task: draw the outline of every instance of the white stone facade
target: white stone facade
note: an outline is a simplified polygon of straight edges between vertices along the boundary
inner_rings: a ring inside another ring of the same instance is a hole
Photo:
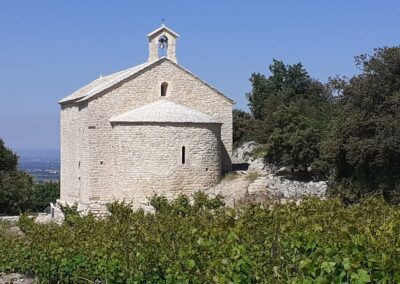
[[[154,53],[150,53],[148,63],[97,80],[60,101],[61,109],[61,202],[77,203],[88,208],[114,200],[125,199],[137,205],[142,204],[147,196],[157,193],[167,194],[188,193],[211,186],[219,180],[222,171],[228,171],[231,166],[232,138],[232,115],[233,101],[176,63],[175,46],[176,33],[163,26],[160,30],[175,39],[168,46],[168,56],[154,59]],[[164,100],[211,117],[214,122],[169,121],[147,122],[112,123],[109,119],[163,99]],[[150,49],[154,47],[154,35],[160,36],[157,30],[149,35]],[[183,145],[185,147],[187,164],[182,165],[181,153]],[[168,84],[167,90],[162,97],[161,86],[164,81]]]

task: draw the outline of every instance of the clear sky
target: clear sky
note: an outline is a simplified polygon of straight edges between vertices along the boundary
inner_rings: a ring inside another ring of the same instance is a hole
[[[302,62],[311,76],[325,82],[329,76],[338,74],[350,76],[356,73],[353,57],[363,53],[371,53],[375,47],[400,45],[400,0],[367,1],[355,0],[328,1],[316,0],[268,1],[204,0],[200,1],[154,0],[149,1],[117,0],[67,0],[63,1],[45,0],[0,0],[0,135],[12,149],[59,149],[59,108],[57,101],[100,75],[106,75],[145,62],[147,58],[147,33],[159,27],[162,18],[166,18],[166,25],[181,35],[178,42],[177,55],[180,64],[236,101],[236,107],[247,110],[245,95],[250,89],[249,78],[252,72],[268,73],[268,66],[274,58],[283,60],[287,64]]]

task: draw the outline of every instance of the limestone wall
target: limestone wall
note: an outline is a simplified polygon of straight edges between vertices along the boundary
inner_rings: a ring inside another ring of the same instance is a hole
[[[89,199],[90,193],[88,189],[90,188],[89,167],[89,152],[87,118],[87,108],[83,108],[72,104],[62,106],[60,125],[61,138],[60,159],[61,163],[60,176],[60,198],[71,203]]]
[[[220,145],[222,170],[231,169],[230,157],[232,149],[232,103],[214,90],[172,63],[167,60],[163,60],[158,64],[125,82],[92,98],[88,102],[62,107],[61,122],[61,200],[74,201],[79,200],[86,203],[113,200],[115,185],[114,157],[113,130],[109,120],[112,116],[123,113],[152,102],[161,99],[160,86],[163,81],[169,82],[167,96],[163,98],[213,116],[222,123]]]
[[[183,193],[189,193],[212,186],[220,179],[220,164],[219,145],[220,125],[193,125],[181,124],[159,125],[146,125],[119,124],[114,126],[113,140],[114,174],[114,198],[133,202],[136,207],[147,202],[147,197],[156,194],[163,194],[167,196]],[[182,147],[185,147],[185,160],[182,164]]]
[[[109,145],[112,138],[112,128],[109,120],[113,115],[120,114],[160,99],[159,81],[167,81],[169,90],[166,99],[206,113],[215,117],[222,122],[221,135],[222,146],[220,145],[221,151],[222,169],[230,168],[230,154],[232,146],[232,107],[231,103],[219,95],[212,89],[206,86],[167,60],[161,63],[107,93],[89,101],[88,106],[88,126],[92,128],[88,130],[90,149],[90,186],[97,191],[90,194],[92,200],[98,200],[111,195],[114,187],[112,167],[113,155],[112,149]]]

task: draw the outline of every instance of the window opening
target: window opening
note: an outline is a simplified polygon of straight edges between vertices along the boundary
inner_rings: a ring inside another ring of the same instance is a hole
[[[166,96],[167,93],[168,83],[164,82],[161,84],[161,96]]]
[[[182,164],[185,164],[186,160],[185,153],[185,146],[183,146],[182,149]]]

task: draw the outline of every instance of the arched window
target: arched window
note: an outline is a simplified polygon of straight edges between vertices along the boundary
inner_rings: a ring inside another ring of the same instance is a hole
[[[185,146],[182,146],[182,155],[181,156],[182,160],[182,164],[185,164],[186,160],[185,153]]]
[[[168,84],[167,82],[163,82],[161,85],[161,95],[162,97],[166,96],[167,92]]]

